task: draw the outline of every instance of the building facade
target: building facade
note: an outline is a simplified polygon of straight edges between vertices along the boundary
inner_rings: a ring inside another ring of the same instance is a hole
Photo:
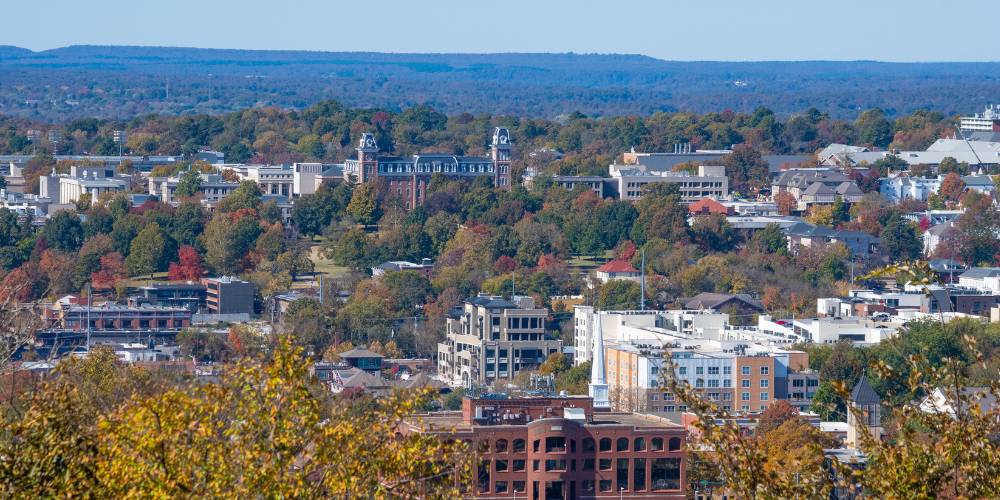
[[[252,314],[254,310],[255,287],[252,283],[231,277],[224,276],[216,278],[203,278],[202,283],[206,288],[206,305],[209,313],[217,315],[224,314]]]
[[[650,171],[643,165],[609,165],[609,172],[612,182],[616,185],[619,198],[623,200],[634,201],[641,199],[644,186],[649,184],[664,183],[675,184],[679,189],[681,198],[685,202],[695,202],[706,197],[711,197],[717,199],[724,199],[729,197],[728,180],[723,166],[699,166],[697,174],[693,175],[685,172],[668,172]]]
[[[383,179],[387,184],[388,192],[404,201],[410,209],[422,204],[425,200],[432,175],[438,174],[453,178],[473,179],[480,177],[489,177],[496,188],[511,189],[511,139],[508,129],[498,126],[494,131],[488,157],[463,156],[437,153],[420,153],[408,158],[381,155],[373,133],[362,133],[357,149],[357,158],[345,160],[344,176],[346,180],[359,183],[368,183]]]
[[[442,412],[415,416],[403,425],[405,433],[433,433],[446,438],[463,440],[475,455],[477,467],[472,491],[467,491],[467,498],[554,500],[616,498],[680,499],[686,496],[685,431],[683,427],[659,417],[634,413],[596,411],[589,397],[506,398],[497,397],[464,398],[462,412]]]
[[[512,379],[522,370],[535,369],[552,354],[561,351],[562,341],[546,336],[545,327],[548,310],[541,308],[535,308],[533,298],[516,296],[510,302],[500,297],[483,295],[465,300],[460,309],[447,319],[445,341],[438,344],[438,369],[439,377],[451,384],[458,387],[489,386],[499,381]]]

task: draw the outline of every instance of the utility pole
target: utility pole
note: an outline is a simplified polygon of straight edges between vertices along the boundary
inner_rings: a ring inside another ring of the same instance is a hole
[[[86,324],[86,351],[89,357],[90,350],[91,340],[91,324],[90,317],[91,319],[92,299],[92,288],[90,284],[88,284],[87,289],[87,301]]]
[[[640,310],[645,311],[645,271],[646,267],[645,262],[645,254],[644,249],[641,252],[641,275],[640,290],[641,294],[640,301]]]

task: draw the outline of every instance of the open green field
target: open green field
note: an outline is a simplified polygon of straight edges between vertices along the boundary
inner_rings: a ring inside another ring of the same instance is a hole
[[[310,258],[314,264],[315,270],[318,273],[322,273],[334,278],[339,278],[348,275],[349,269],[343,266],[339,266],[332,261],[325,258],[322,254],[320,245],[317,244],[310,247]]]

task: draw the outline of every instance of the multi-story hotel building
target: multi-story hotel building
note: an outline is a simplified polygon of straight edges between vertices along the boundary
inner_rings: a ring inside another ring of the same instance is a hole
[[[439,153],[422,153],[406,158],[380,154],[374,135],[367,133],[362,134],[357,149],[357,158],[345,160],[344,176],[349,182],[366,183],[384,179],[388,184],[389,193],[403,199],[411,209],[425,201],[431,177],[435,174],[459,178],[490,177],[495,187],[511,189],[511,140],[508,128],[498,127],[494,131],[488,157],[464,156]]]
[[[534,301],[531,297],[515,296],[510,301],[498,296],[482,296],[466,299],[461,308],[446,320],[446,340],[438,345],[438,372],[440,377],[452,385],[461,387],[488,386],[499,380],[513,379],[521,370],[536,368],[552,354],[561,351],[562,341],[546,336],[545,326],[548,310],[534,307]]]
[[[695,389],[709,401],[715,402],[722,410],[742,414],[759,413],[779,399],[789,399],[790,374],[808,369],[808,356],[806,352],[748,345],[736,346],[730,349],[702,349],[697,346],[660,343],[656,341],[649,340],[605,345],[607,380],[612,408],[625,410],[673,413],[687,411],[683,403],[678,401],[664,386],[664,377],[670,377]],[[809,393],[797,390],[796,407],[808,407],[812,400],[805,400]]]
[[[446,438],[464,440],[475,455],[477,476],[466,497],[485,499],[508,499],[515,498],[545,500],[618,498],[681,499],[686,495],[685,428],[662,418],[644,414],[595,410],[592,398],[579,396],[559,397],[511,398],[497,397],[464,398],[462,411],[433,413],[414,416],[403,424],[402,432],[438,434]]]

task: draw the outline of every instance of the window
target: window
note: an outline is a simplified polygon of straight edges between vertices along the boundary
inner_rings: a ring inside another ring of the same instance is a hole
[[[496,481],[495,484],[495,493],[505,493],[508,491],[507,486],[507,482],[505,481]]]
[[[642,458],[633,459],[633,491],[641,491],[646,489],[646,460]]]
[[[723,387],[727,388],[732,387],[732,384],[731,379],[724,379],[723,382]]]
[[[705,383],[703,379],[699,378],[696,381],[696,388],[703,388],[705,385]]]
[[[532,461],[532,469],[533,471],[537,471],[539,470],[540,462],[538,459]]]
[[[768,375],[769,373],[769,367],[767,366],[761,366],[760,369],[760,374],[763,375]]]
[[[668,451],[677,451],[681,449],[681,438],[677,437],[674,437],[669,439],[668,446]]]
[[[607,470],[611,470],[611,459],[607,458],[601,458],[598,463],[599,467],[599,470],[605,471]]]
[[[724,366],[723,369],[723,374],[726,375],[730,375],[731,373],[731,366]]]
[[[525,452],[525,439],[514,439],[513,444],[512,451],[516,453]]]
[[[719,386],[719,380],[715,379],[712,379],[708,380],[708,387],[713,388],[718,388]]]
[[[664,401],[674,401],[674,395],[670,393],[664,393],[663,398]]]
[[[490,476],[490,466],[489,461],[480,461],[478,468],[477,481],[478,491],[483,492],[489,492]]]
[[[582,450],[585,452],[591,452],[595,450],[595,441],[591,438],[584,438],[582,442]]]
[[[517,459],[513,460],[513,471],[516,472],[521,472],[525,471],[525,460],[523,459]]]
[[[603,479],[599,481],[599,487],[601,492],[607,492],[611,491],[611,488],[612,484],[611,480],[603,480]]]
[[[722,400],[725,401],[730,401],[732,398],[732,394],[728,392],[724,392],[723,394],[722,392]]]
[[[658,458],[653,460],[651,468],[651,481],[653,490],[675,490],[680,489],[680,458]]]
[[[792,382],[792,386],[795,387],[803,387],[804,385],[804,380],[802,379],[793,379]]]
[[[768,401],[769,399],[769,393],[767,392],[760,392],[760,400],[763,401]]]
[[[526,482],[524,481],[513,481],[513,491],[516,492],[521,493],[525,492]]]
[[[627,451],[629,444],[629,439],[622,437],[617,440],[616,445],[616,451]]]
[[[765,388],[769,387],[769,380],[767,379],[761,379],[760,382],[760,386],[761,388]]]
[[[748,392],[742,392],[741,395],[741,401],[749,401],[750,399],[750,393]]]
[[[750,406],[748,405],[742,405],[741,407],[741,411],[744,412],[748,412],[750,408]]]
[[[495,443],[495,449],[497,453],[506,453],[508,446],[508,441],[505,439],[498,439]]]
[[[651,451],[662,451],[663,449],[663,439],[661,438],[654,438],[652,439],[651,440]]]
[[[675,406],[671,405],[667,406],[664,406],[664,412],[672,412],[676,411],[675,408]]]
[[[745,379],[741,381],[741,387],[746,388],[752,387],[751,386],[751,380],[747,379]]]
[[[716,366],[712,366],[708,367],[708,374],[711,375],[718,375],[720,372],[720,367]]]
[[[621,490],[628,489],[628,479],[629,459],[625,458],[617,459],[617,469],[616,473],[617,483],[617,489]]]
[[[604,437],[606,438],[601,438],[600,442],[600,451],[603,452],[610,452],[612,447],[611,440],[610,438]]]
[[[698,366],[697,365],[695,374],[698,375],[704,374],[704,367],[700,366]]]
[[[562,459],[547,459],[545,462],[545,471],[566,471],[566,460]]]
[[[658,401],[659,399],[659,394],[658,394],[655,393],[650,396],[651,401]]]
[[[495,460],[495,470],[498,472],[506,472],[508,469],[508,461],[506,460]]]
[[[743,366],[741,370],[743,376],[744,375],[750,375],[750,367],[748,366]]]
[[[640,437],[639,438],[635,438],[633,446],[633,451],[645,451],[646,447],[644,438]]]
[[[540,440],[537,439],[533,441],[533,452],[537,453],[538,451],[539,453],[540,445]]]
[[[481,440],[478,444],[478,451],[481,453],[486,453],[488,452],[490,447],[489,444],[489,440]]]
[[[591,493],[595,491],[595,480],[582,480],[582,491],[586,493]]]
[[[681,366],[682,367],[678,367],[678,374],[681,375],[686,375],[687,373],[687,367]]]
[[[584,459],[583,464],[583,470],[586,471],[594,470],[595,463],[594,459],[590,458],[586,459]]]
[[[566,452],[566,442],[565,437],[547,437],[545,441],[545,453],[561,453]]]

